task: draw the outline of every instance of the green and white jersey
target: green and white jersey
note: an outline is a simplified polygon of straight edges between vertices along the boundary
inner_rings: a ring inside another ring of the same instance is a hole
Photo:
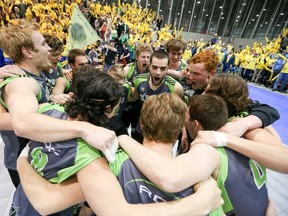
[[[231,149],[222,147],[217,149],[221,157],[221,165],[218,176],[217,180],[218,186],[222,192],[222,197],[224,201],[223,209],[226,215],[249,216],[247,215],[260,216],[264,216],[266,212],[268,205],[268,193],[266,184],[267,178],[266,172],[266,168],[260,164],[253,160]],[[248,115],[248,112],[243,112],[237,117],[244,117]]]
[[[96,149],[88,145],[82,138],[76,138],[59,142],[47,143],[32,141],[28,143],[30,148],[29,153],[29,161],[35,170],[42,176],[46,179],[53,183],[60,183],[70,177],[76,174],[80,170],[98,158],[102,156],[100,152]],[[61,119],[67,119],[68,117],[64,110],[62,106],[54,104],[55,105],[48,104],[40,109],[40,113],[56,118]]]
[[[127,202],[132,204],[145,203],[150,203],[165,202],[174,200],[178,200],[189,195],[193,193],[192,187],[186,189],[180,192],[176,193],[171,193],[167,192],[160,188],[152,182],[137,168],[133,162],[129,157],[126,152],[121,149],[119,149],[116,154],[116,160],[114,163],[110,163],[109,165],[111,169],[117,178],[120,184]]]
[[[90,146],[81,138],[77,138],[59,142],[47,143],[31,141],[28,144],[30,148],[28,158],[29,156],[29,161],[35,170],[46,179],[53,183],[60,183],[65,180],[74,175],[80,170],[98,158],[102,156],[98,150]],[[41,216],[33,207],[27,198],[21,184],[20,184],[14,193],[12,205],[10,209],[10,215],[17,216]],[[38,111],[41,113],[56,118],[66,120],[67,116],[62,106],[54,104],[46,104]],[[56,214],[60,216],[70,216],[77,215],[77,204]]]

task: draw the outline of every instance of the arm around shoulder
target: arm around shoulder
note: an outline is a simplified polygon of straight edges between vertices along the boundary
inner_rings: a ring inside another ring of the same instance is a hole
[[[183,92],[183,88],[181,84],[177,81],[175,85],[175,89],[174,93],[176,94],[181,98],[183,98],[183,94],[184,94]]]
[[[272,124],[280,118],[279,112],[274,108],[266,104],[262,104],[258,102],[254,102],[249,108],[249,115],[253,115],[259,118],[262,122],[262,127],[265,127]]]
[[[219,207],[223,202],[220,197],[219,193],[216,188],[216,196],[212,197],[217,201],[210,203],[206,202],[207,188],[197,192],[183,199],[177,201],[145,204],[131,204],[127,203],[124,196],[121,188],[117,180],[109,168],[106,161],[102,158],[96,160],[77,173],[77,176],[84,195],[93,211],[98,215],[114,216],[115,215],[122,216],[131,215],[144,216],[148,215],[167,216],[182,216],[205,215],[215,208]],[[97,182],[94,182],[96,178]],[[212,195],[215,195],[214,191]],[[117,202],[113,201],[117,200]]]

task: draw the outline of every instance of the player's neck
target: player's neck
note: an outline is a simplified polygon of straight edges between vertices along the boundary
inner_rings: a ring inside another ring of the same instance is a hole
[[[144,137],[143,145],[158,152],[163,155],[170,157],[173,157],[172,153],[172,149],[173,145],[168,143],[157,142],[155,141],[151,141],[145,138]]]
[[[175,70],[181,65],[181,61],[179,61],[175,63],[171,61],[170,61],[169,65],[169,69]]]
[[[22,62],[17,64],[18,66],[26,71],[36,75],[39,76],[41,72],[41,69],[39,72],[39,69],[32,64],[28,62]]]

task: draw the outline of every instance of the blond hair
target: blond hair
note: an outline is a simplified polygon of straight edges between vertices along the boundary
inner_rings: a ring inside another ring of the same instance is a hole
[[[118,65],[114,65],[112,66],[108,69],[108,73],[115,81],[119,82],[120,80],[124,80],[125,78],[125,76],[124,71],[122,66]]]
[[[140,118],[143,135],[146,139],[169,144],[175,142],[184,125],[185,117],[186,110],[187,108],[186,104],[182,101],[180,97],[175,94],[171,93],[165,93],[167,94],[154,95],[147,98],[143,105]]]
[[[17,63],[23,60],[24,60],[24,55],[22,51],[23,46],[24,47],[28,49],[35,50],[35,48],[32,39],[32,33],[36,31],[39,31],[40,27],[40,25],[34,22],[30,22],[25,20],[20,19],[22,20],[17,20],[17,23],[13,24],[11,22],[7,28],[6,26],[0,34],[0,46],[5,53],[9,56],[14,63]]]
[[[144,44],[139,44],[136,48],[136,57],[139,57],[142,51],[143,52],[148,52],[152,53],[152,50],[150,45]]]

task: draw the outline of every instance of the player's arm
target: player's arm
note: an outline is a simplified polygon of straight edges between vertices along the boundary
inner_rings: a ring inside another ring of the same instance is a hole
[[[254,129],[262,127],[265,127],[270,125],[280,118],[278,111],[274,108],[268,105],[255,102],[249,108],[249,116],[245,117],[246,118],[237,119],[237,121],[229,122],[223,127],[222,127],[220,131],[235,135],[240,137],[241,136],[248,130],[250,129]]]
[[[54,95],[63,94],[65,92],[66,84],[67,81],[66,78],[60,77],[56,80],[56,83],[52,91],[52,95]]]
[[[175,85],[175,89],[174,93],[176,94],[181,98],[183,98],[183,93],[184,95],[183,90],[183,88],[181,84],[178,82],[177,81]]]
[[[121,189],[119,191],[119,183],[114,181],[115,178],[107,166],[105,161],[101,160],[97,169],[88,167],[81,175],[85,178],[86,183],[91,183],[93,187],[87,186],[88,193],[87,195],[91,196],[92,202],[101,200],[101,202],[96,202],[96,207],[106,215],[113,215],[115,211],[118,215],[131,214],[136,211],[145,211],[149,216],[149,212],[160,211],[158,215],[177,215],[177,211],[179,210],[178,214],[189,215],[206,215],[211,211],[219,207],[223,204],[220,191],[217,187],[216,181],[210,178],[205,181],[200,183],[196,189],[196,193],[183,200],[167,204],[139,205],[131,205],[122,200],[124,199]],[[52,184],[37,174],[30,165],[25,157],[19,157],[17,167],[21,179],[21,183],[26,194],[33,207],[41,214],[45,215],[55,213],[79,202],[83,201],[83,197],[75,178],[70,179],[60,184]],[[86,179],[85,175],[92,176],[88,173],[95,171],[102,178],[90,179]],[[110,200],[114,199],[114,194],[121,194],[120,204],[118,204],[118,197],[116,204]],[[100,205],[103,203],[104,206],[110,206],[113,204],[113,208],[117,208],[114,212]],[[167,206],[171,206],[166,210],[162,210],[160,209]],[[97,189],[95,194],[94,189],[94,184]],[[99,196],[98,192],[103,194],[103,196]],[[107,184],[106,179],[108,179],[109,184]],[[117,189],[115,191],[114,183]],[[104,197],[104,200],[98,199]],[[113,179],[112,184],[109,182]],[[177,208],[185,208],[180,210]],[[121,214],[117,213],[121,210]],[[120,209],[125,206],[123,210]]]
[[[163,155],[138,143],[127,135],[118,136],[119,143],[121,146],[128,154],[136,165],[150,180],[169,192],[177,192],[206,179],[220,166],[220,156],[217,151],[209,146],[209,148],[205,145],[198,145],[190,149],[188,153],[179,156],[173,159]]]
[[[211,210],[211,204],[215,206],[213,203],[207,203],[208,200],[215,202],[210,199],[209,195],[210,191],[198,191],[194,194],[178,201],[158,203],[148,204],[128,204],[125,199],[121,188],[115,177],[109,168],[105,159],[101,158],[96,160],[77,173],[78,180],[80,184],[83,193],[90,206],[97,215],[101,215],[112,216],[117,215],[121,216],[132,215],[142,216],[151,215],[163,216],[196,215],[207,215]],[[223,202],[216,196],[216,206]],[[211,192],[215,194],[215,189],[214,186]]]
[[[268,168],[279,172],[288,173],[288,160],[287,156],[288,152],[288,148],[283,144],[281,139],[279,135],[276,131],[272,126],[269,126],[265,128],[260,128],[248,131],[244,136],[247,140],[254,141],[252,147],[259,152],[253,152],[254,156],[249,157],[257,161],[262,164]],[[265,144],[262,146],[260,146],[259,143]],[[255,145],[258,144],[258,146]]]
[[[66,90],[67,82],[69,82],[65,79],[67,78],[59,77],[56,82],[56,84],[53,89],[52,92],[53,93],[49,96],[49,100],[55,103],[63,104],[72,96],[68,94],[64,94],[65,90]]]
[[[225,134],[227,139],[227,147],[232,149],[262,164],[267,168],[277,171],[277,172],[288,173],[288,159],[287,155],[288,153],[288,149],[279,139],[279,135],[273,136],[270,130],[260,128],[249,131],[245,135],[245,139],[234,136],[229,134]],[[203,143],[211,145],[217,147],[215,139],[211,131],[199,131],[197,137],[192,143],[192,145],[199,143]]]
[[[91,124],[86,122],[61,120],[37,113],[38,109],[38,102],[36,97],[39,91],[39,87],[35,80],[31,78],[19,78],[6,85],[5,90],[5,100],[11,115],[11,120],[12,126],[16,135],[37,141],[46,142],[50,142],[66,140],[78,137],[82,137],[85,141],[100,150],[104,151],[111,147],[111,143],[116,137],[114,132],[101,127],[97,127]]]
[[[7,66],[0,67],[0,79],[2,79],[16,75],[25,75],[25,72],[17,66],[15,65],[5,65]]]
[[[73,76],[72,74],[72,70],[70,69],[62,69],[63,75],[63,77],[67,79],[69,81],[73,80],[72,79],[72,75]]]
[[[248,117],[242,118],[237,119],[237,121],[234,120],[225,124],[219,131],[234,135],[240,137],[244,134],[247,130],[256,128],[260,128],[262,127],[262,123],[261,119],[254,115],[249,115]]]
[[[37,211],[42,215],[48,215],[57,212],[84,201],[84,198],[79,185],[76,177],[73,177],[67,180],[60,184],[52,184],[38,174],[36,172],[32,167],[27,160],[27,157],[20,157],[17,161],[17,170],[19,174],[22,186],[26,195],[30,202]]]
[[[13,130],[11,123],[10,115],[7,111],[0,102],[0,117],[1,115],[0,128],[2,130]]]
[[[280,118],[279,112],[274,108],[266,104],[262,104],[256,101],[249,106],[248,111],[249,111],[249,115],[253,115],[257,117],[261,120],[261,127],[266,127],[272,124]],[[258,127],[253,127],[255,128],[248,128],[250,129],[254,129]]]
[[[278,172],[288,173],[288,148],[282,144],[281,140],[277,137],[273,136],[270,131],[265,128],[264,129],[258,128],[248,132],[243,136],[247,139],[243,139],[229,135],[230,134],[226,135],[229,141],[227,147],[228,147],[250,158],[251,158],[265,166],[267,168],[274,170]]]
[[[174,69],[168,69],[167,74],[168,75],[176,79],[179,79],[184,77],[184,73],[183,75],[182,71],[172,70]]]

